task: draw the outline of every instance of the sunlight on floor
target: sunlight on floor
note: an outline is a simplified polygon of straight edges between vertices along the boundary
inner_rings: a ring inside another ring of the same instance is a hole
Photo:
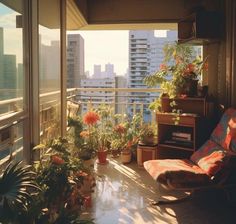
[[[85,216],[94,218],[94,222],[97,224],[132,224],[130,223],[139,224],[173,224],[178,223],[182,224],[217,223],[235,223],[233,222],[227,222],[229,217],[233,218],[232,216],[235,212],[229,213],[229,209],[222,208],[223,204],[218,204],[207,200],[207,197],[203,197],[203,201],[199,199],[191,200],[177,204],[157,206],[152,206],[150,202],[159,198],[172,199],[184,194],[179,192],[167,192],[166,190],[159,188],[157,184],[148,174],[143,168],[138,167],[137,163],[134,162],[124,166],[120,161],[120,159],[114,159],[110,158],[108,164],[104,165],[95,165],[95,170],[97,182],[96,188],[92,196],[93,206]],[[211,208],[212,212],[209,212],[209,208]],[[216,218],[216,214],[221,216]]]

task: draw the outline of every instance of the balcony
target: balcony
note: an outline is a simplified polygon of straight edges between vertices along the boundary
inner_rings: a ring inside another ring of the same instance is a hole
[[[187,12],[204,8],[219,11],[223,18],[219,25],[222,29],[222,38],[216,43],[208,42],[208,46],[203,46],[203,55],[210,55],[208,75],[203,79],[203,83],[209,87],[209,95],[213,95],[218,103],[227,107],[236,107],[235,56],[235,19],[235,0],[206,1],[172,1],[78,1],[74,0],[62,1],[19,0],[17,1],[1,1],[0,38],[0,165],[1,172],[9,159],[17,161],[23,160],[27,163],[32,163],[39,156],[33,150],[34,146],[60,136],[65,136],[67,129],[67,102],[78,105],[81,115],[87,110],[102,104],[110,105],[116,113],[125,113],[131,116],[139,112],[155,123],[155,118],[148,108],[149,102],[153,100],[160,91],[147,89],[140,83],[140,89],[133,88],[125,89],[66,89],[66,29],[75,30],[81,29],[85,30],[128,29],[132,30],[145,29],[177,29],[177,21],[185,17]],[[109,162],[105,165],[94,164],[94,170],[97,180],[96,190],[91,197],[85,196],[86,201],[83,205],[83,217],[94,218],[94,222],[99,224],[110,223],[197,223],[234,223],[235,217],[235,208],[228,205],[222,192],[212,190],[197,193],[191,201],[176,205],[167,205],[153,208],[149,203],[152,199],[156,199],[161,195],[169,199],[180,196],[180,192],[167,192],[157,187],[156,182],[151,179],[144,170],[138,167],[136,162],[125,165],[121,163],[120,158],[109,158]],[[132,52],[132,58],[137,61],[146,62],[144,51]],[[141,47],[148,43],[145,38],[135,39],[131,36],[131,43]],[[227,198],[234,199],[234,187]],[[52,186],[51,196],[59,184]],[[55,218],[59,214],[55,213],[50,218]],[[145,70],[135,69],[132,73]],[[43,214],[48,213],[47,209],[43,209]],[[15,87],[12,95],[11,86]],[[55,206],[61,202],[56,200]],[[189,30],[193,32],[192,24]],[[53,206],[50,211],[56,211]],[[50,91],[43,92],[44,88]],[[79,173],[80,177],[85,173]]]

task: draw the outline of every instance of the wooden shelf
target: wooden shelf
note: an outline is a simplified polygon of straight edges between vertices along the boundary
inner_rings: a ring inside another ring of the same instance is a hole
[[[181,43],[190,43],[195,45],[199,45],[208,44],[216,41],[221,39],[221,22],[220,13],[216,11],[200,11],[195,13],[194,13],[184,18],[178,22],[178,42]]]
[[[176,145],[172,144],[168,144],[160,143],[157,145],[160,147],[164,147],[174,149],[180,150],[191,151],[191,152],[195,151],[193,148],[181,146]]]

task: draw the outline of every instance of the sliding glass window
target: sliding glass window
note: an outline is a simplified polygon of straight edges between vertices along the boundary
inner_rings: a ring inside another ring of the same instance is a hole
[[[23,110],[23,100],[24,92],[23,94],[24,78],[23,55],[23,39],[22,16],[22,1],[21,0],[17,1],[0,1],[0,119],[6,116],[10,113],[15,113],[19,111]]]
[[[21,120],[23,114],[26,115],[26,108],[25,90],[27,85],[25,81],[24,53],[23,48],[23,31],[25,31],[24,24],[24,1],[22,0],[14,1],[0,0],[0,164],[12,157],[16,158],[21,160],[23,155],[23,125],[24,121]],[[24,111],[25,113],[20,113]]]
[[[61,135],[61,77],[61,70],[60,35],[60,0],[54,0],[52,1],[39,1],[39,76],[40,84],[39,82],[40,96],[40,141],[43,142],[48,139],[54,137]]]

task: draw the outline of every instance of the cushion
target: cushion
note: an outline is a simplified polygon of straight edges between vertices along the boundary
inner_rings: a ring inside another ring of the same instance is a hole
[[[210,138],[215,142],[222,147],[226,149],[229,149],[236,152],[236,109],[230,108],[226,110],[222,117],[220,121],[214,130]]]
[[[190,159],[191,159],[191,161],[199,166],[207,175],[212,176],[216,174],[225,164],[227,160],[226,152],[224,148],[223,148],[212,140],[208,140],[200,149],[193,153],[193,154]]]
[[[153,178],[158,182],[167,186],[168,186],[168,180],[172,186],[176,188],[191,187],[205,185],[210,182],[209,181],[209,177],[201,168],[196,165],[191,161],[186,159],[165,159],[161,160],[151,160],[144,162],[144,167]]]

